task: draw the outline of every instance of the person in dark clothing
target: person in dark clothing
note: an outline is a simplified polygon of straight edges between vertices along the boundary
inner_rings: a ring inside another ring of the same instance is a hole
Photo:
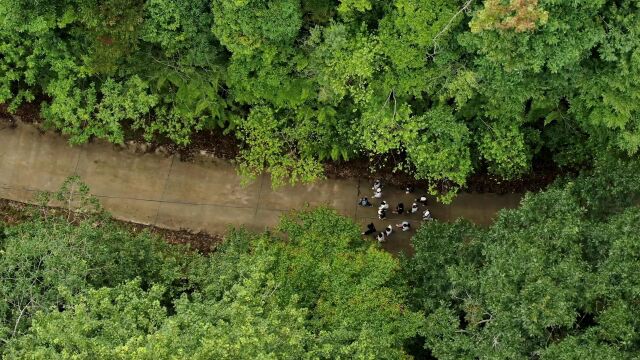
[[[372,234],[376,232],[376,229],[373,223],[371,223],[367,225],[367,231],[366,229],[363,233],[362,231],[362,235],[368,235]]]
[[[386,219],[386,210],[382,209],[379,209],[378,212],[379,219],[384,220],[382,219]]]
[[[404,210],[404,206],[403,203],[399,203],[396,207],[395,211],[393,211],[393,213],[398,214],[403,214]]]
[[[360,199],[358,203],[360,206],[367,207],[371,207],[372,205],[369,201],[367,197],[364,197]]]
[[[412,193],[414,190],[413,186],[407,186],[405,190],[405,193],[408,194]]]

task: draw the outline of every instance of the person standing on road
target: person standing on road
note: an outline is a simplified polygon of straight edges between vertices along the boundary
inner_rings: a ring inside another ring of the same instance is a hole
[[[403,232],[406,231],[408,231],[410,228],[410,223],[407,221],[403,221],[402,223],[398,224],[396,224],[396,228],[397,227],[401,228]]]
[[[415,214],[414,213],[418,212],[418,205],[415,201],[412,205],[411,210],[411,214]]]
[[[429,221],[433,220],[432,216],[429,210],[428,209],[424,211],[423,216],[423,220],[425,221]]]
[[[421,205],[426,206],[427,206],[427,197],[424,195],[423,194],[420,198],[415,200],[415,201],[420,203]]]
[[[358,203],[360,206],[367,207],[371,207],[372,205],[369,201],[367,197],[364,197],[360,199]]]
[[[377,190],[382,188],[382,184],[380,180],[378,179],[376,179],[373,184],[372,190],[376,191]]]
[[[378,216],[380,220],[382,220],[386,219],[386,210],[382,209],[379,209],[378,212]]]
[[[390,225],[388,225],[385,230],[385,234],[387,238],[388,237],[392,234],[393,230],[392,226]]]
[[[396,207],[395,211],[392,212],[399,215],[403,214],[404,210],[404,206],[403,203],[399,203]]]
[[[379,207],[379,211],[380,209],[384,210],[388,210],[389,208],[389,204],[385,201],[383,200],[380,205]]]
[[[376,240],[380,243],[381,243],[385,241],[386,240],[385,235],[385,233],[383,232],[381,232],[377,235]]]
[[[381,198],[382,196],[382,192],[381,188],[377,188],[374,193],[373,197],[376,198]]]

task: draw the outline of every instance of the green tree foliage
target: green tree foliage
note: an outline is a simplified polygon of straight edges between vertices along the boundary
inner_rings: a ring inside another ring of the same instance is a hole
[[[560,120],[564,127],[572,129],[563,141],[557,137],[561,134],[550,132],[548,142],[579,148],[592,141],[601,149],[611,147],[621,149],[633,155],[637,150],[634,138],[636,111],[634,98],[639,92],[627,86],[631,82],[637,82],[637,71],[631,74],[634,55],[638,50],[637,44],[631,45],[624,34],[636,33],[639,25],[637,5],[632,2],[587,1],[583,2],[512,1],[509,5],[487,0],[484,9],[477,13],[472,22],[473,33],[464,34],[462,42],[470,50],[478,51],[482,56],[476,59],[478,78],[487,80],[479,82],[478,91],[484,94],[483,107],[491,122],[510,119],[511,125],[521,131],[537,123],[536,127],[545,129]],[[535,147],[530,146],[518,150],[523,160]],[[580,145],[574,144],[576,135],[581,137]],[[518,30],[518,22],[527,25]],[[616,81],[609,75],[616,72]]]
[[[629,172],[637,163],[604,162],[591,174],[557,185],[543,193],[526,195],[519,209],[501,212],[496,223],[488,229],[477,229],[465,223],[449,224],[434,223],[420,229],[414,238],[416,256],[406,261],[404,272],[414,297],[413,306],[423,310],[427,316],[424,329],[425,347],[439,359],[481,358],[522,359],[537,357],[544,359],[631,359],[638,355],[640,326],[634,314],[638,312],[638,282],[634,275],[640,265],[638,254],[640,210],[633,199],[637,197],[638,172]],[[600,193],[605,191],[616,195],[604,198]],[[600,191],[590,192],[600,186]]]
[[[242,138],[248,146],[241,153],[240,173],[247,179],[254,179],[266,169],[270,170],[273,184],[282,184],[285,179],[289,179],[292,183],[297,181],[308,182],[313,180],[321,174],[322,170],[321,166],[314,157],[297,154],[297,149],[290,139],[295,137],[286,126],[287,122],[286,115],[274,113],[272,109],[265,107],[254,107],[246,120],[240,124]]]
[[[532,154],[528,151],[525,136],[517,127],[504,123],[494,123],[491,127],[481,130],[479,134],[480,139],[479,144],[479,149],[485,159],[488,163],[489,169],[495,174],[505,178],[513,178],[520,174],[524,173],[530,165]]]
[[[483,170],[508,180],[526,176],[535,161],[553,161],[560,166],[590,165],[602,153],[621,152],[633,158],[640,148],[640,53],[639,49],[640,15],[637,0],[560,0],[396,0],[390,1],[348,0],[135,0],[43,0],[37,2],[6,0],[0,8],[0,101],[13,111],[24,102],[39,101],[45,122],[70,136],[72,143],[86,142],[93,136],[120,143],[128,129],[140,130],[148,140],[161,136],[181,145],[188,144],[193,132],[220,126],[244,142],[252,156],[242,156],[243,173],[253,175],[270,170],[281,183],[283,166],[295,173],[289,181],[310,180],[320,176],[318,162],[372,156],[393,159],[397,168],[410,172],[418,179],[447,183],[452,190],[463,187],[470,173]],[[274,150],[260,143],[269,128],[284,145]],[[279,119],[276,131],[271,125],[263,109],[268,109]],[[284,161],[253,161],[281,155]]]
[[[51,103],[44,106],[43,113],[50,121],[53,126],[61,128],[64,134],[68,135],[71,143],[84,143],[94,136],[116,143],[124,143],[124,130],[122,123],[126,121],[132,122],[134,128],[141,128],[140,120],[157,102],[157,96],[148,93],[148,85],[137,76],[134,76],[123,83],[117,82],[111,79],[106,80],[98,91],[93,83],[87,89],[76,89],[73,79],[62,79],[51,83],[47,93],[55,97]],[[98,92],[102,97],[98,103],[97,96]]]
[[[404,135],[407,153],[409,160],[415,167],[416,176],[432,180],[447,179],[457,185],[465,183],[466,178],[472,171],[470,152],[468,145],[470,141],[469,131],[465,124],[457,121],[451,114],[449,108],[435,108],[427,112],[420,118],[411,120]]]
[[[131,233],[99,213],[87,211],[57,215],[37,206],[32,219],[16,225],[0,225],[0,309],[0,348],[3,358],[105,359],[240,358],[403,358],[427,353],[439,359],[635,359],[640,351],[640,296],[640,250],[639,163],[603,156],[592,171],[571,179],[563,179],[544,192],[526,195],[518,209],[502,211],[493,225],[483,229],[461,220],[454,223],[429,222],[418,229],[413,239],[415,256],[399,260],[363,239],[354,222],[326,208],[289,213],[270,231],[258,235],[242,229],[231,230],[214,253],[206,256],[168,245],[146,232]],[[93,210],[86,188],[72,178],[51,199]],[[408,343],[424,345],[424,353],[409,354]]]
[[[49,312],[55,308],[64,308],[72,296],[89,287],[113,286],[126,280],[141,276],[145,283],[171,283],[180,279],[182,257],[178,252],[170,253],[165,245],[146,233],[133,234],[109,222],[102,224],[86,220],[77,226],[57,217],[44,219],[38,219],[4,229],[0,260],[1,296],[4,300],[0,310],[2,320],[0,337],[6,341],[23,333],[28,329],[31,317],[37,311]]]
[[[243,55],[248,55],[256,51],[266,50],[270,47],[290,44],[294,40],[301,25],[301,15],[300,2],[296,0],[264,1],[265,0],[249,1],[213,0],[212,5],[214,17],[214,25],[213,30],[220,42],[234,54]]]
[[[7,300],[0,308],[3,358],[125,359],[218,358],[342,358],[347,357],[395,359],[407,357],[402,344],[415,335],[424,319],[416,312],[409,311],[404,304],[404,294],[397,286],[398,260],[375,246],[362,240],[357,225],[329,209],[316,209],[288,215],[274,231],[281,235],[253,234],[243,230],[231,231],[217,252],[208,257],[167,245],[147,233],[132,234],[104,217],[90,215],[73,223],[57,216],[40,217],[3,229],[0,265],[0,295]]]
[[[110,288],[90,289],[73,297],[63,311],[52,311],[48,313],[39,313],[32,325],[32,333],[19,339],[15,348],[9,350],[6,355],[12,358],[30,357],[35,358],[53,358],[102,359],[120,357],[128,353],[128,347],[134,345],[136,339],[158,329],[166,318],[166,309],[160,305],[165,288],[155,285],[147,291],[142,290],[138,279]]]
[[[2,56],[0,59],[0,103],[7,103],[10,110],[14,112],[23,101],[29,102],[34,100],[33,90],[30,88],[36,84],[36,77],[38,73],[37,55],[32,52],[33,40],[23,38],[21,39],[15,34],[8,34],[7,37],[0,46],[0,53]]]

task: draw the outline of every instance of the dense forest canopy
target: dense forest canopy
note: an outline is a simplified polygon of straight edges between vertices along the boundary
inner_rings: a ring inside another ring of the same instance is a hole
[[[470,174],[483,168],[504,179],[524,176],[539,157],[561,166],[590,165],[596,153],[611,152],[635,156],[640,148],[640,3],[636,0],[405,0],[383,1],[359,0],[37,0],[1,0],[0,9],[0,101],[13,110],[25,102],[39,102],[45,123],[70,136],[71,143],[83,143],[94,136],[118,143],[123,141],[128,128],[144,132],[148,139],[161,136],[184,145],[197,130],[220,127],[239,138],[245,145],[240,157],[242,173],[250,177],[269,169],[275,181],[310,181],[322,174],[321,160],[400,154],[399,167],[413,173],[418,179],[445,180],[453,190],[463,185]]]
[[[640,352],[640,233],[640,164],[600,159],[593,173],[560,181],[542,193],[526,195],[519,209],[501,211],[494,225],[484,229],[463,221],[454,223],[426,222],[413,237],[415,256],[397,259],[360,235],[360,229],[350,220],[325,207],[292,213],[282,218],[279,226],[259,235],[241,229],[231,230],[213,254],[205,255],[166,243],[147,232],[132,232],[100,213],[84,212],[62,216],[35,206],[33,214],[20,223],[0,224],[0,307],[0,353],[4,359],[332,359],[343,358],[378,359],[422,358],[435,359],[577,359],[637,359]],[[95,201],[82,201],[85,209],[94,209]],[[71,192],[64,190],[55,195],[64,199]]]
[[[640,0],[0,0],[0,104],[12,113],[29,103],[36,104],[46,126],[62,131],[74,145],[98,138],[121,144],[132,132],[186,146],[199,130],[220,129],[242,142],[238,168],[248,179],[268,170],[275,183],[311,181],[323,175],[323,162],[365,157],[388,158],[397,168],[434,183],[445,182],[452,196],[474,172],[485,171],[504,180],[525,177],[538,160],[584,171],[577,178],[561,178],[543,192],[526,195],[518,209],[502,211],[493,225],[485,229],[461,220],[454,223],[426,222],[413,236],[415,256],[396,258],[361,237],[358,225],[327,208],[312,209],[285,215],[277,228],[259,234],[240,229],[230,230],[213,254],[204,254],[168,243],[148,232],[134,232],[106,216],[82,186],[81,211],[66,213],[35,206],[23,222],[0,225],[0,355],[8,359],[216,359],[261,358],[330,359],[342,358],[395,359],[408,357],[446,359],[638,359],[640,351],[640,161]],[[67,182],[54,199],[65,200],[71,183]]]

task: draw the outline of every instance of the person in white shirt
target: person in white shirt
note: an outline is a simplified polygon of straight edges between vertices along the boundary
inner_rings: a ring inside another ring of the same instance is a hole
[[[415,201],[420,203],[424,206],[427,206],[427,197],[424,195],[423,194],[420,198],[415,200]]]
[[[397,227],[401,228],[403,232],[406,231],[408,231],[410,228],[410,223],[407,221],[403,221],[402,223],[398,224],[396,224],[396,228]]]
[[[386,210],[382,209],[379,209],[378,211],[378,215],[379,219],[384,220],[382,219],[386,219]]]
[[[372,189],[372,190],[376,191],[374,190],[380,189],[382,188],[382,184],[380,180],[378,179],[377,178],[374,182]]]
[[[392,229],[391,225],[388,225],[385,230],[385,233],[386,237],[390,236],[393,231],[393,227]]]
[[[418,212],[418,205],[415,201],[412,205],[411,209],[411,213],[413,214],[417,212]]]
[[[424,211],[423,216],[423,220],[433,220],[432,216],[429,210],[428,209]]]
[[[382,196],[382,192],[381,188],[377,188],[374,193],[373,196],[375,198],[381,198]]]
[[[376,240],[380,243],[381,243],[385,241],[385,233],[383,232],[381,232],[377,235]]]
[[[386,201],[382,201],[379,207],[379,210],[387,210],[389,209],[389,205]]]

